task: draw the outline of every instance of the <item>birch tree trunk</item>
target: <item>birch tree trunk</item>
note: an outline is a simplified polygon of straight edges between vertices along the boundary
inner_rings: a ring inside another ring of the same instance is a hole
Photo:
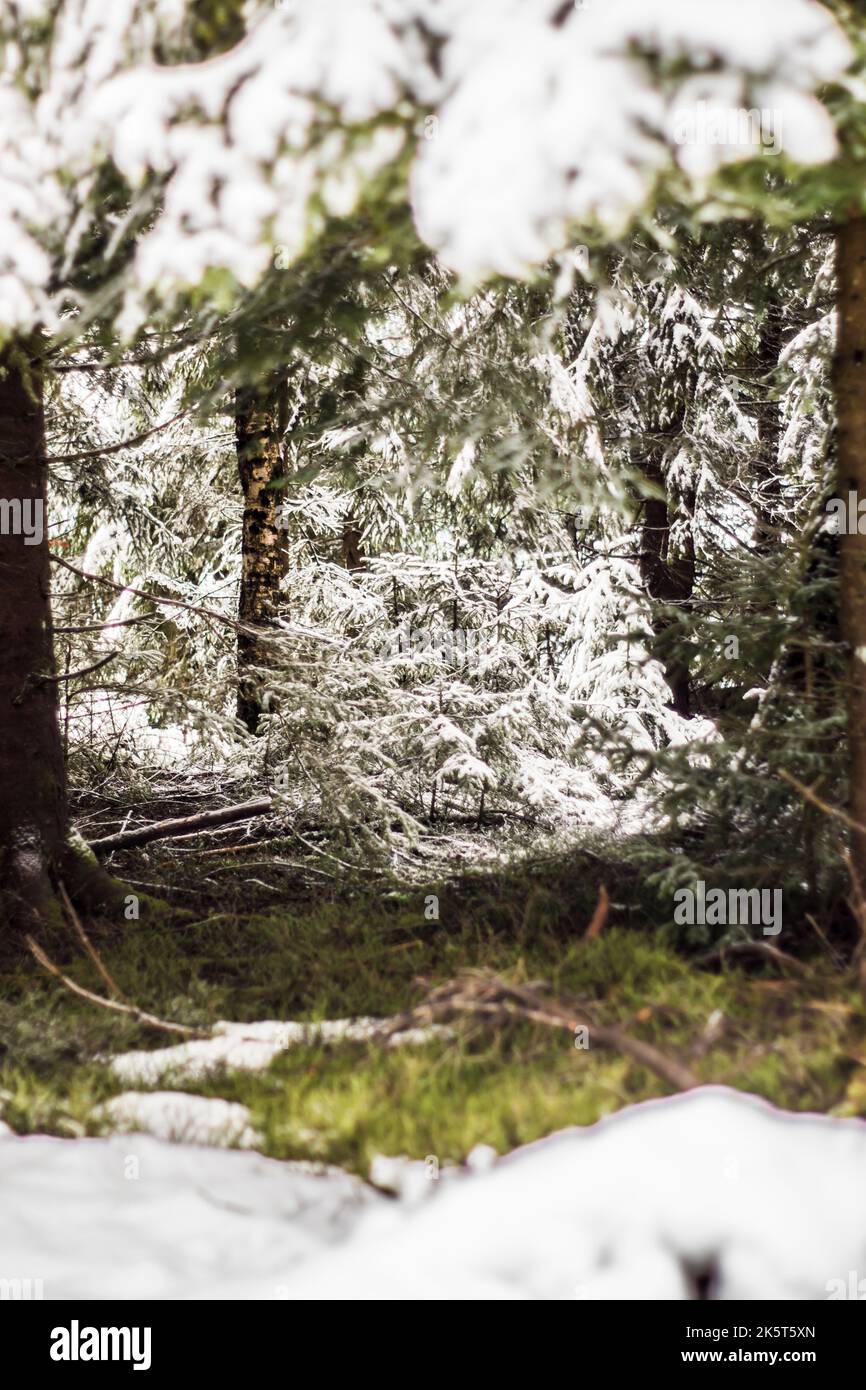
[[[285,413],[285,394],[282,376],[271,375],[264,384],[241,388],[236,392],[235,414],[238,469],[244,500],[242,540],[242,567],[238,619],[245,629],[239,633],[237,651],[238,670],[237,717],[252,733],[256,733],[262,711],[262,685],[272,661],[272,648],[268,641],[268,629],[273,628],[279,611],[281,582],[286,572],[286,550],[278,516],[282,493],[272,485],[283,476],[282,441]]]

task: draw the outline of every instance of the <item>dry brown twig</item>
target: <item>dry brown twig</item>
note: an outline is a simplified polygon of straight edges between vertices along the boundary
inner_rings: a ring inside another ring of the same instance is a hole
[[[827,815],[840,821],[851,829],[859,831],[866,831],[866,827],[861,824],[839,808],[831,805],[816,794],[813,789],[809,787],[787,771],[781,770],[777,775],[794,788],[807,800]]]
[[[742,941],[726,943],[698,957],[694,963],[700,966],[723,962],[728,955],[751,955],[771,961],[782,969],[788,969],[798,974],[807,973],[808,967],[798,959],[766,941]]]
[[[514,985],[489,972],[465,971],[455,979],[431,990],[426,999],[417,1007],[385,1021],[378,1031],[380,1037],[389,1037],[408,1028],[421,1027],[464,1015],[501,1022],[528,1021],[574,1033],[579,1029],[586,1029],[590,1040],[619,1051],[658,1075],[676,1091],[691,1089],[699,1085],[699,1079],[681,1062],[666,1055],[652,1045],[630,1036],[615,1026],[596,1024],[586,1014],[578,1013],[570,1003],[552,998],[542,993],[539,984]]]
[[[610,901],[608,893],[604,884],[599,887],[598,901],[593,916],[583,938],[588,941],[597,939],[601,934],[608,919]]]
[[[161,1031],[192,1038],[206,1039],[212,1036],[211,1032],[165,1021],[133,1006],[116,1000],[107,999],[78,984],[65,974],[48,957],[44,950],[28,935],[25,940],[31,952],[42,967],[74,994],[99,1007],[131,1017],[137,1022]]]
[[[76,934],[80,942],[112,995],[122,1001],[127,1002],[123,993],[110,974],[84,930],[82,923],[72,903],[64,884],[60,882],[59,889],[62,902]]]

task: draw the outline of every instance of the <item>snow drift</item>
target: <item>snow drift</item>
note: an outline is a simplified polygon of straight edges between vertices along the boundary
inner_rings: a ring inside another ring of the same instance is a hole
[[[42,1279],[47,1298],[460,1299],[822,1299],[866,1269],[866,1123],[786,1114],[756,1099],[724,1088],[704,1088],[671,1099],[635,1106],[590,1128],[567,1130],[517,1151],[489,1168],[443,1184],[430,1183],[431,1197],[419,1205],[394,1201],[340,1171],[272,1161],[250,1153],[202,1149],[136,1136],[71,1141],[0,1135],[0,1277]]]

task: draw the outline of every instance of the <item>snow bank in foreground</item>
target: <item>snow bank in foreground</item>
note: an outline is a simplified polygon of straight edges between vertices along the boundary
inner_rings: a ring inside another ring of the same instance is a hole
[[[0,1138],[0,1278],[42,1278],[45,1298],[179,1299],[224,1297],[237,1288],[245,1298],[277,1298],[294,1268],[348,1235],[367,1206],[388,1202],[356,1178],[334,1169],[318,1174],[307,1165],[275,1162],[250,1153],[166,1143],[155,1138],[129,1135],[100,1139],[62,1140],[44,1137]]]
[[[786,1114],[748,1096],[720,1088],[704,1088],[679,1097],[633,1107],[588,1129],[571,1129],[517,1151],[491,1168],[444,1184],[421,1206],[391,1201],[344,1174],[330,1170],[322,1174],[248,1154],[167,1145],[151,1138],[64,1141],[47,1138],[0,1139],[0,1276],[43,1278],[46,1297],[438,1299],[677,1299],[695,1297],[695,1279],[709,1279],[710,1297],[725,1299],[821,1299],[853,1269],[866,1276],[866,1123]]]

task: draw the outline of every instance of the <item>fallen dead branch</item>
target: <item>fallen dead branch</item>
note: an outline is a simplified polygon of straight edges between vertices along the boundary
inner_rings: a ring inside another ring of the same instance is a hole
[[[384,1022],[378,1032],[378,1036],[389,1037],[396,1032],[450,1020],[463,1014],[501,1024],[523,1020],[573,1033],[585,1028],[590,1042],[617,1050],[653,1072],[677,1091],[691,1089],[699,1085],[699,1079],[681,1062],[666,1055],[652,1045],[630,1036],[614,1025],[598,1025],[586,1013],[567,1002],[550,997],[539,984],[513,985],[495,975],[486,972],[466,971],[456,978],[432,990],[420,1005]]]
[[[808,967],[802,962],[768,942],[762,941],[744,941],[725,944],[696,958],[695,965],[702,966],[723,963],[728,955],[751,956],[771,962],[783,969],[787,969],[799,974],[807,973]]]
[[[118,849],[136,847],[161,839],[182,837],[264,815],[274,809],[274,801],[269,796],[180,818],[167,819],[90,841],[89,846],[96,854],[103,855]]]
[[[31,952],[39,964],[50,974],[64,985],[69,991],[95,1005],[132,1018],[139,1023],[157,1030],[191,1038],[211,1038],[211,1032],[165,1021],[134,1006],[100,996],[78,984],[65,974],[50,960],[42,948],[28,935],[25,940]]]
[[[116,983],[84,930],[83,926],[66,889],[65,885],[61,882],[59,886],[60,893],[63,904],[77,937],[112,995],[117,999],[125,1002],[125,996]]]

